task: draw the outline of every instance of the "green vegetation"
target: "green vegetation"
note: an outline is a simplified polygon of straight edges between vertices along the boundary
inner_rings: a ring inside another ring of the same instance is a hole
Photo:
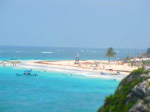
[[[137,75],[135,76],[138,76],[142,74],[148,74],[149,71],[145,71],[144,68],[139,68],[137,69],[132,71],[130,75],[128,77],[131,75],[133,76]]]
[[[150,66],[150,61],[148,60],[143,60],[142,63],[143,66],[147,65],[145,66]]]
[[[132,71],[130,75],[129,75],[121,81],[114,95],[111,95],[105,98],[105,102],[103,106],[100,108],[99,108],[98,112],[120,112],[120,109],[123,112],[128,112],[129,109],[137,102],[138,98],[136,97],[134,97],[134,98],[130,100],[130,102],[127,103],[127,101],[129,101],[130,97],[127,97],[131,91],[133,87],[144,80],[148,79],[149,78],[150,78],[150,77],[144,77],[139,78],[140,75],[143,74],[147,74],[148,72],[149,71],[145,71],[144,68],[140,68],[136,70],[134,70]],[[127,80],[131,77],[132,77],[131,80]],[[146,102],[145,98],[144,101],[145,102]]]
[[[117,52],[114,52],[112,47],[111,47],[107,49],[105,55],[105,57],[108,57],[109,64],[110,62],[110,57],[115,57],[116,53]]]
[[[131,57],[130,56],[126,56],[126,58],[122,60],[126,63],[129,63],[131,59]]]
[[[142,54],[142,57],[146,57],[150,58],[150,48],[148,48],[146,52],[147,53]]]
[[[143,98],[143,102],[147,104],[150,103],[148,102],[150,101],[145,98]]]
[[[120,60],[120,61],[124,61],[124,63],[130,63],[131,67],[134,66],[140,67],[144,67],[146,64],[146,66],[150,66],[150,60],[134,61],[134,57],[136,60],[136,57],[125,56],[127,57],[125,58]],[[148,48],[146,52],[142,54],[137,57],[138,59],[145,58],[150,58],[150,48]],[[133,59],[133,61],[132,62],[129,60]]]
[[[146,54],[150,54],[150,48],[148,48]]]

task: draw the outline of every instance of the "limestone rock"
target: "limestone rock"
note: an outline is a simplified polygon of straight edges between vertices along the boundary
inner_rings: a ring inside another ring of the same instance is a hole
[[[132,94],[133,93],[131,93],[126,96],[126,97],[131,98]]]
[[[148,82],[150,82],[150,79],[147,79]]]
[[[128,108],[128,112],[150,112],[150,71],[147,76],[147,74],[137,74],[136,76],[135,72],[133,75],[132,73],[122,80],[116,90],[114,94],[116,95],[114,95],[116,98],[115,103],[114,100],[112,102],[114,103],[109,106],[108,107],[110,108],[106,108],[107,106],[108,105],[110,105],[110,103],[110,102],[105,101],[103,107],[102,105],[98,112],[103,112],[103,108],[107,110],[107,112],[115,112],[115,110],[115,109],[119,108],[116,106],[120,99],[118,99],[122,97],[121,96],[120,94],[124,94],[125,93],[126,97],[126,98],[125,102],[123,102],[126,107]],[[128,89],[127,86],[129,85],[130,90],[128,90],[128,93],[127,91],[126,93],[124,88]],[[134,88],[132,85],[130,87],[130,84],[134,84]],[[130,105],[134,105],[130,108],[128,106]],[[136,83],[132,82],[135,81]],[[117,109],[116,111],[119,112]],[[133,87],[132,89],[130,88]],[[123,90],[122,88],[123,86]]]
[[[140,78],[148,76],[146,74],[142,74],[141,76],[140,74]]]
[[[146,81],[143,82],[137,85],[132,89],[132,93],[136,96],[141,98],[145,96],[146,94],[146,85],[149,83]]]
[[[142,112],[148,110],[147,105],[148,104],[143,104],[145,103],[141,100],[138,100],[138,101],[134,106],[130,108],[129,112]]]
[[[150,96],[150,85],[149,85],[146,90],[146,96]]]
[[[127,80],[130,81],[134,78],[133,77],[131,74],[130,78],[129,76]]]

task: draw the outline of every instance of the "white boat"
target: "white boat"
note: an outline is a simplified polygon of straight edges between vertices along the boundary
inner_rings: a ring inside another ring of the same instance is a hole
[[[119,72],[100,72],[101,75],[119,75],[121,73]]]

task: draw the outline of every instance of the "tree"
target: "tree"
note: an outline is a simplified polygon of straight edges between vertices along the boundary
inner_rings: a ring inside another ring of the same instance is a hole
[[[150,54],[150,48],[148,48],[146,53],[147,55]]]
[[[116,53],[117,52],[114,52],[112,47],[111,47],[107,49],[105,53],[105,57],[108,57],[109,64],[110,62],[110,57],[115,57]]]
[[[150,48],[148,48],[146,52],[141,55],[142,59],[143,57],[150,58]]]

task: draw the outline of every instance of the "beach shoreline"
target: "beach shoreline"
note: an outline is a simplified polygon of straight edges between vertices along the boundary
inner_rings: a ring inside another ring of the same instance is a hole
[[[25,61],[21,61],[19,64],[18,62],[16,67],[26,68],[27,69],[40,70],[45,72],[49,71],[49,72],[53,71],[54,72],[59,72],[67,74],[78,74],[90,77],[97,78],[112,79],[119,80],[119,81],[123,79],[125,77],[130,74],[130,72],[137,68],[136,67],[132,67],[132,68],[126,64],[122,65],[116,65],[116,62],[112,61],[108,64],[108,61],[104,60],[94,60],[80,61],[80,63],[78,64],[74,64],[75,61],[71,60],[50,61],[36,60],[29,60]],[[108,73],[117,73],[115,72],[120,71],[120,75],[101,75],[101,72]],[[95,62],[99,63],[98,66],[95,64],[94,64]],[[6,65],[12,66],[12,64],[10,63]],[[110,69],[113,69],[113,71],[110,71]]]

